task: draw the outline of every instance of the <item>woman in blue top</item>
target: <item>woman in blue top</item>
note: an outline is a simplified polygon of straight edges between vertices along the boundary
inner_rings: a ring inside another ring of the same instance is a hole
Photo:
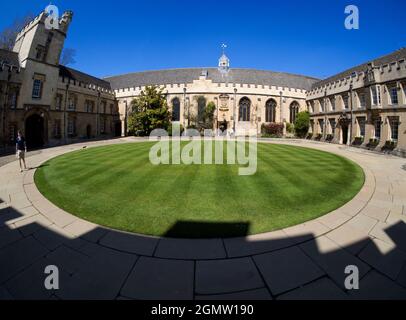
[[[27,148],[25,139],[22,135],[20,131],[18,131],[18,136],[16,140],[16,153],[17,157],[19,160],[20,168],[20,172],[23,172],[22,162],[24,165],[24,169],[27,170],[27,168],[25,160],[25,153],[27,152]]]

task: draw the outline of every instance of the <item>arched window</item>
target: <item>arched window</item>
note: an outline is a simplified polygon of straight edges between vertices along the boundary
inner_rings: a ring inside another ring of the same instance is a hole
[[[180,102],[179,98],[174,98],[172,101],[172,121],[180,121]]]
[[[275,122],[276,120],[276,108],[277,104],[275,100],[274,99],[270,99],[266,102],[266,106],[265,111],[266,112],[265,117],[265,121],[268,122]]]
[[[204,121],[204,117],[206,106],[206,99],[203,97],[199,97],[197,101],[198,103],[198,120],[199,122],[203,122]]]
[[[298,112],[299,112],[299,106],[298,102],[295,101],[291,103],[290,108],[290,123],[294,124],[296,120]]]
[[[245,97],[241,99],[239,105],[239,121],[250,121],[250,117],[251,101],[246,97]]]

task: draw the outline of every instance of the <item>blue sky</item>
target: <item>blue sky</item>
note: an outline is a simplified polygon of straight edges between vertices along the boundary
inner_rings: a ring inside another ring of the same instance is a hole
[[[405,22],[406,0],[361,0],[357,1],[325,0],[290,0],[280,1],[266,0],[235,1],[217,0],[185,1],[118,0],[112,1],[54,0],[61,11],[69,9],[74,10],[74,19],[65,45],[77,50],[76,63],[72,67],[99,77],[139,71],[169,68],[196,67],[215,67],[221,52],[220,45],[225,42],[228,46],[227,53],[233,67],[253,68],[294,73],[323,78],[355,65],[406,46]],[[47,1],[12,0],[3,2],[0,14],[0,30],[17,18],[29,13],[37,14],[48,5]],[[358,5],[360,12],[360,29],[348,31],[344,27],[344,7],[350,4]]]

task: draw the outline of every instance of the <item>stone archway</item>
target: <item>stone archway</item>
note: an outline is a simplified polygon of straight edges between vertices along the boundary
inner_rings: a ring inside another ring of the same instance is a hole
[[[46,129],[44,117],[40,115],[35,113],[27,117],[25,121],[25,136],[27,143],[27,147],[31,149],[40,148],[44,146],[46,142],[46,138],[45,131]]]

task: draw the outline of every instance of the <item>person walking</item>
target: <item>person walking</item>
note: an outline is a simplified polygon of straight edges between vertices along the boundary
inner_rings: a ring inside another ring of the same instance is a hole
[[[27,151],[26,141],[21,132],[22,131],[18,131],[18,136],[16,140],[16,155],[19,161],[20,168],[20,172],[23,172],[23,164],[24,166],[24,170],[27,170],[27,168],[25,160],[25,155]]]

